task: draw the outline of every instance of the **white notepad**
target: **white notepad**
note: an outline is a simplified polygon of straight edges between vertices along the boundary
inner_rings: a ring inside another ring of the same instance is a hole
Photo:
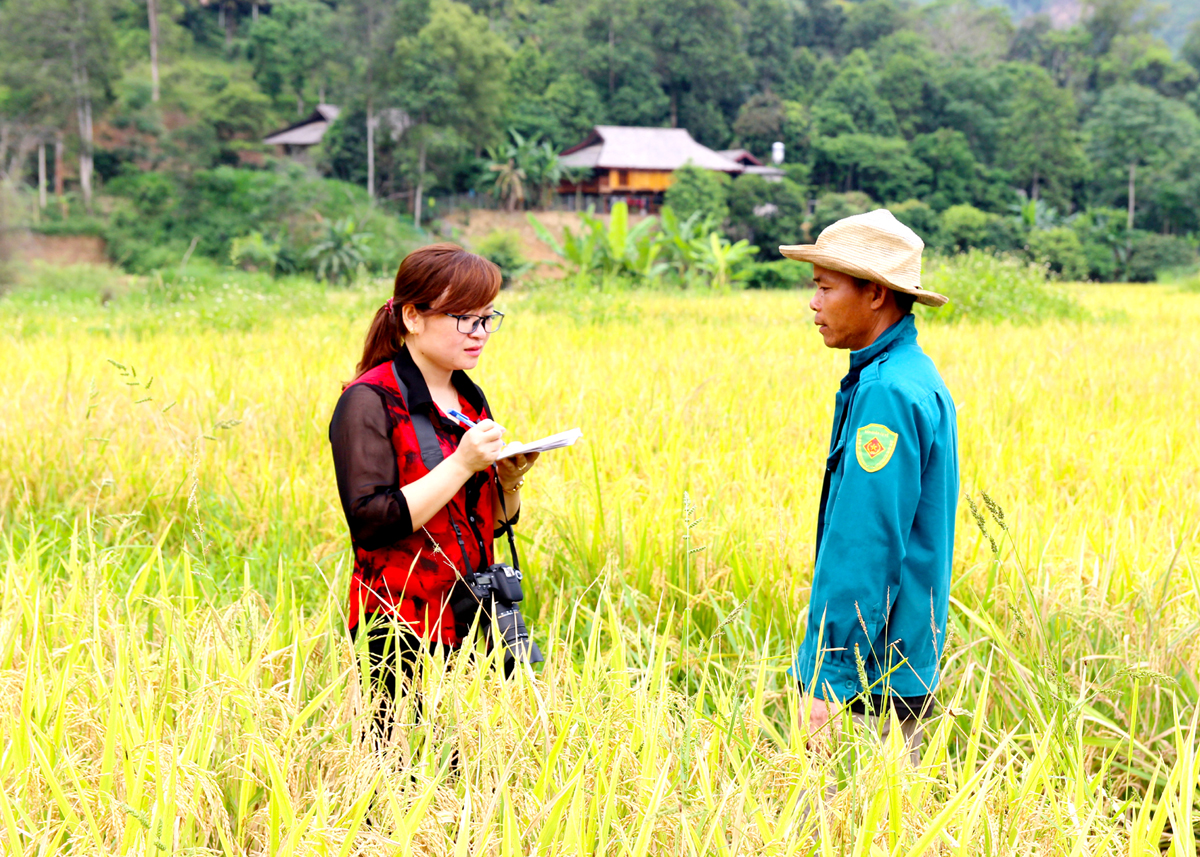
[[[497,460],[508,458],[518,454],[538,453],[574,445],[582,435],[581,429],[574,428],[538,440],[526,443],[513,442],[504,447]]]

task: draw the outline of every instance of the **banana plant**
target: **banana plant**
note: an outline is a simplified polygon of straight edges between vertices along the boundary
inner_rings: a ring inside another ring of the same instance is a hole
[[[695,239],[692,244],[696,259],[696,267],[710,276],[712,288],[727,289],[732,283],[741,281],[750,272],[750,265],[759,248],[743,238],[734,244],[716,232],[710,232],[706,238]]]
[[[623,202],[615,204],[607,224],[590,210],[580,214],[582,226],[577,236],[570,228],[564,229],[564,237],[560,243],[531,213],[527,218],[539,239],[558,256],[578,274],[622,275],[649,278],[661,276],[667,268],[666,264],[657,261],[662,249],[661,240],[655,228],[658,222],[654,217],[645,218],[630,229],[628,219],[628,206]]]
[[[581,225],[578,234],[566,227],[561,243],[530,213],[527,218],[538,238],[562,260],[557,264],[578,274],[622,277],[654,281],[669,274],[682,285],[688,285],[703,276],[715,288],[726,288],[745,277],[757,248],[745,240],[732,243],[715,230],[712,218],[697,212],[681,221],[668,206],[662,209],[661,218],[647,217],[630,228],[627,203],[619,202],[614,205],[607,223],[590,210],[580,214]]]

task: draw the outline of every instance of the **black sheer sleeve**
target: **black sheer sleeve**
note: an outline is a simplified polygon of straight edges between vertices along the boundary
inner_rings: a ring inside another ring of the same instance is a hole
[[[374,550],[411,535],[414,531],[407,501],[401,492],[389,421],[380,392],[364,384],[349,387],[339,399],[331,421],[329,433],[339,494],[350,531],[357,543],[367,550]]]

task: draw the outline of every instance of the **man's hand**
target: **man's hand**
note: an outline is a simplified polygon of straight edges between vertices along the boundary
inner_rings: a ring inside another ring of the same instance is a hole
[[[835,730],[836,726],[828,726],[839,717],[838,712],[821,699],[802,695],[800,702],[802,715],[808,711],[808,731],[809,741],[807,745],[809,750],[823,750],[827,748],[829,737]]]
[[[802,711],[807,709],[811,698],[811,711],[809,715],[809,730],[810,734],[817,732],[823,727],[834,717],[834,713],[824,700],[816,698],[802,697]]]

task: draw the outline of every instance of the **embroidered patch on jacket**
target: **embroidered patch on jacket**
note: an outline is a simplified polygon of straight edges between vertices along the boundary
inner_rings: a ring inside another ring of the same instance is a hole
[[[895,450],[898,438],[897,433],[880,424],[869,424],[858,429],[856,439],[856,454],[859,464],[865,471],[873,473],[882,469],[889,461]]]

